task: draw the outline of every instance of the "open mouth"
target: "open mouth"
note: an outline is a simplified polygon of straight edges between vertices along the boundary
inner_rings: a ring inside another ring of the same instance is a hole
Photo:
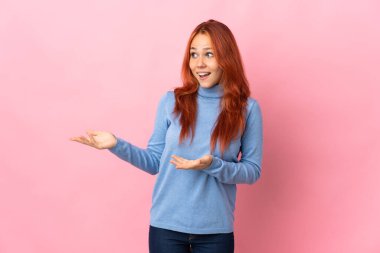
[[[199,72],[197,73],[201,80],[203,80],[207,78],[211,73],[212,72]]]

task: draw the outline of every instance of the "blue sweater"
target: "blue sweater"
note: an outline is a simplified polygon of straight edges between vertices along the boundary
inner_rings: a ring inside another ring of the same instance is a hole
[[[262,117],[259,105],[255,99],[249,97],[247,106],[246,123],[246,129],[240,137],[233,140],[225,152],[222,161],[218,142],[216,147],[211,165],[203,170],[188,170],[176,169],[174,165],[169,162],[173,154],[189,159],[197,159],[210,153],[210,138],[213,126],[217,118],[220,107],[220,101],[223,95],[223,89],[221,85],[216,85],[210,88],[199,87],[197,100],[198,108],[194,140],[190,146],[190,137],[179,145],[179,136],[181,128],[178,120],[173,113],[175,102],[174,91],[168,91],[160,100],[157,112],[153,133],[150,138],[146,149],[140,148],[118,137],[116,146],[109,150],[120,158],[153,175],[158,174],[154,188],[150,213],[150,225],[157,227],[182,232],[196,234],[226,233],[233,232],[233,227],[236,193],[236,183],[252,184],[260,177],[262,156]],[[238,161],[239,150],[242,154]]]

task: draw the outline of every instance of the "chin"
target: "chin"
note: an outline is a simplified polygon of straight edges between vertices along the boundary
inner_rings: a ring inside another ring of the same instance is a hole
[[[200,86],[204,88],[210,88],[216,85],[216,83],[203,83],[199,82]]]

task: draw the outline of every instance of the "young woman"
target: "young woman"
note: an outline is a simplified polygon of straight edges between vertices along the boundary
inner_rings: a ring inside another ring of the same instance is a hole
[[[252,184],[260,177],[262,156],[262,116],[258,102],[250,96],[250,92],[237,45],[233,35],[227,26],[215,20],[209,20],[198,25],[192,33],[188,42],[182,68],[183,85],[165,94],[159,102],[153,133],[150,138],[146,149],[142,149],[108,132],[98,131],[87,131],[88,137],[82,136],[70,139],[100,149],[107,149],[120,158],[153,175],[158,174],[153,193],[149,233],[149,248],[151,253],[230,253],[234,251],[234,237],[233,228],[236,191],[236,184]]]

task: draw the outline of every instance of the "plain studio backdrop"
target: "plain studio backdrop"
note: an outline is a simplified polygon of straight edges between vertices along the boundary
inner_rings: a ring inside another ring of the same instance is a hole
[[[144,149],[152,132],[158,100],[165,92],[180,84],[180,71],[187,39],[196,25],[211,18],[225,23],[233,32],[240,48],[253,96],[262,106],[264,125],[264,155],[261,179],[253,185],[238,185],[235,227],[236,253],[305,253],[380,253],[380,108],[378,100],[380,93],[380,1],[354,1],[332,0],[304,1],[289,0],[279,1],[174,1],[123,1],[119,0],[97,1],[0,0],[0,113],[1,117],[0,202],[0,253],[148,252],[149,211],[155,177],[131,166],[106,150],[100,151],[68,140],[73,136],[84,134],[87,129],[110,131]]]

